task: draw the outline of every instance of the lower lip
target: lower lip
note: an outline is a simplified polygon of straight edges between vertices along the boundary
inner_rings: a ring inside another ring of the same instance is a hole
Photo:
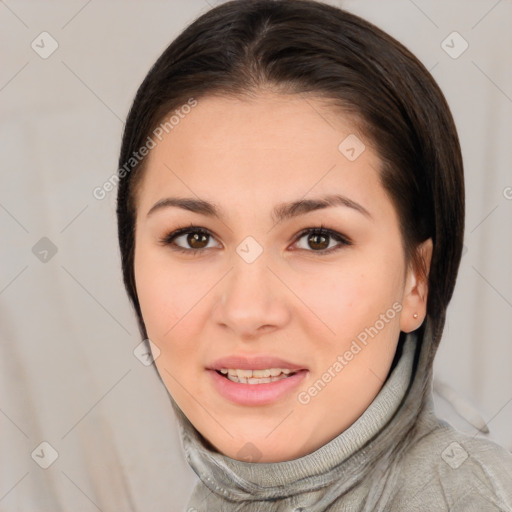
[[[221,375],[214,370],[207,370],[212,377],[213,384],[216,390],[225,398],[239,405],[266,405],[277,401],[289,393],[301,383],[309,371],[303,370],[299,371],[293,375],[280,380],[268,383],[256,384],[248,384],[232,382],[227,378]]]

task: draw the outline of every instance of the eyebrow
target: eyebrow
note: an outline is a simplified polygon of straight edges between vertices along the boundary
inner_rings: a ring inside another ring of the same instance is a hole
[[[302,199],[295,201],[276,205],[272,213],[272,218],[276,223],[311,212],[316,210],[340,206],[347,207],[359,212],[369,219],[374,219],[368,210],[358,203],[342,195],[336,194],[332,194],[317,198],[309,199]],[[146,216],[152,215],[156,211],[171,207],[175,207],[203,215],[220,219],[224,217],[222,210],[212,203],[202,199],[190,198],[169,197],[160,200],[151,207]]]

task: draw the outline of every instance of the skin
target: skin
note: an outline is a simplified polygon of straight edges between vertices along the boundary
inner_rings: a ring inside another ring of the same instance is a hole
[[[394,356],[400,331],[409,332],[420,326],[426,314],[427,287],[424,278],[405,262],[397,213],[379,179],[379,157],[348,117],[319,99],[264,93],[249,100],[220,97],[204,97],[151,152],[137,195],[135,266],[136,287],[148,335],[161,352],[155,363],[172,397],[210,446],[233,459],[245,460],[239,451],[255,445],[258,462],[286,461],[311,453],[344,431],[364,412],[380,390],[388,374]],[[302,385],[277,402],[259,406],[236,405],[224,398],[213,388],[207,366],[220,356],[262,354],[276,356],[309,369]],[[396,302],[402,309],[308,404],[299,403],[298,393],[309,390],[347,349],[358,334],[374,324]],[[270,213],[277,204],[339,193],[363,206],[372,217],[345,206],[326,207],[275,223]],[[171,196],[199,198],[215,203],[225,215],[220,219],[174,207],[159,208],[148,214],[154,203]],[[185,235],[173,241],[183,248],[200,247],[197,255],[179,252],[159,241],[178,228],[191,225],[204,227],[213,235],[196,243]],[[341,141],[354,132],[367,147],[355,161],[350,161],[337,149]],[[349,238],[353,245],[344,245],[332,238],[317,241],[307,234],[297,238],[302,230],[322,225]],[[254,238],[264,251],[249,265],[235,250],[248,235]],[[430,263],[432,243],[429,239],[419,247],[428,270]]]

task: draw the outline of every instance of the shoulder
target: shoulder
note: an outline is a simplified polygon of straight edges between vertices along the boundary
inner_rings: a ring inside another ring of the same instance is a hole
[[[409,449],[401,462],[397,478],[396,510],[424,510],[426,504],[431,510],[448,511],[501,511],[512,512],[512,454],[499,445],[489,440],[461,432],[439,419],[437,427],[417,440]]]

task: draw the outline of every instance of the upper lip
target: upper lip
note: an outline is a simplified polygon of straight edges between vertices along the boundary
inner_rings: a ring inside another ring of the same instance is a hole
[[[262,370],[266,369],[275,368],[288,369],[296,371],[306,369],[304,366],[295,364],[280,358],[265,355],[253,357],[238,356],[234,355],[218,359],[209,365],[208,369],[214,370],[218,371],[222,369]]]

